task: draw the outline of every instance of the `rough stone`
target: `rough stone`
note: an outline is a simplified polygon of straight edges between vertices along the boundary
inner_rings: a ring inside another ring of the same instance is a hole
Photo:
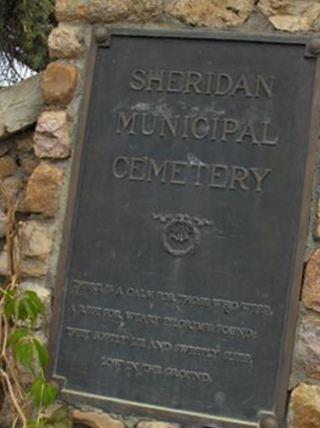
[[[21,260],[21,273],[22,277],[27,278],[32,277],[39,278],[47,275],[48,269],[47,259],[31,258],[27,257]]]
[[[317,208],[316,219],[316,223],[314,233],[314,237],[317,241],[318,240],[320,239],[320,198],[318,201]]]
[[[56,0],[56,14],[58,21],[67,21],[82,20],[92,22],[111,22],[125,18],[129,15],[132,10],[134,2],[138,0],[92,0],[88,2],[87,0]]]
[[[33,132],[27,132],[29,133],[19,134],[14,138],[14,146],[15,150],[20,152],[27,153],[32,152],[33,150]]]
[[[73,65],[56,62],[50,64],[48,66],[43,74],[42,81],[42,89],[45,102],[49,104],[61,104],[65,105],[69,103],[72,99],[76,88],[78,77],[78,73],[77,68]]]
[[[92,23],[103,22],[112,22],[127,18],[133,20],[144,21],[155,15],[160,15],[164,10],[164,0],[92,0],[89,2],[85,0],[56,0],[56,13],[58,20],[67,22],[79,20],[84,21],[88,21]]]
[[[320,319],[317,315],[311,314],[307,314],[303,316],[299,330],[295,363],[295,368],[298,373],[300,373],[299,378],[304,377],[308,377],[309,379],[320,380],[320,363],[319,365],[320,357]]]
[[[243,24],[249,16],[253,9],[255,1],[253,0],[226,0],[222,2],[219,0],[176,0],[172,3],[169,4],[166,9],[167,14],[184,22],[196,26],[232,27]]]
[[[320,386],[314,385],[300,384],[293,392],[291,397],[290,410],[290,428],[320,428]]]
[[[30,212],[38,213],[42,213],[47,216],[54,216],[58,210],[59,194],[60,189],[63,182],[64,175],[64,171],[60,168],[56,166],[44,163],[42,163],[36,167],[29,179],[27,186],[25,202],[25,209]]]
[[[68,24],[60,23],[58,27],[54,29],[49,36],[48,40],[49,52],[51,58],[73,58],[78,56],[81,52],[82,48],[81,43],[83,39],[82,35],[79,28]]]
[[[314,252],[312,256],[308,262],[305,273],[305,278],[303,288],[303,292],[302,299],[305,306],[310,309],[320,312],[320,248]]]
[[[149,19],[154,16],[157,16],[163,13],[165,10],[164,0],[140,0],[138,1],[134,1],[133,7],[133,11],[132,12],[134,20],[145,21]]]
[[[20,201],[19,200],[19,193],[21,189],[22,185],[20,179],[15,176],[12,176],[5,178],[2,180],[7,193],[8,198],[11,202],[11,203],[15,204]],[[1,191],[0,194],[0,206],[1,208],[6,209],[6,200],[3,195]]]
[[[26,257],[22,257],[20,261],[20,273],[23,278],[28,278],[33,277],[38,278],[42,277],[46,275],[48,271],[48,267],[47,258]],[[8,259],[8,255],[6,247],[0,252],[0,276],[9,276]]]
[[[121,421],[111,418],[108,414],[91,412],[84,412],[77,410],[73,410],[71,414],[72,419],[75,423],[82,424],[90,428],[125,428],[125,425]]]
[[[320,23],[320,0],[260,0],[258,6],[264,15],[266,16],[276,29],[292,32],[301,31],[318,30]]]
[[[40,84],[41,78],[40,74],[11,87],[0,90],[0,138],[6,137],[31,125],[35,122],[43,106],[43,101]]]
[[[19,161],[21,169],[21,173],[22,172],[28,176],[30,175],[39,163],[40,162],[39,159],[27,153],[20,156],[19,157]]]
[[[20,250],[22,255],[32,257],[40,257],[47,256],[51,251],[53,243],[53,238],[52,234],[51,229],[48,225],[41,223],[36,220],[30,220],[28,221],[23,221],[19,222],[19,234]]]
[[[66,111],[44,111],[40,116],[38,120],[34,136],[34,148],[36,156],[40,158],[67,158],[70,154],[70,139],[68,130],[67,115]]]
[[[137,424],[137,428],[177,428],[180,426],[176,424],[167,423],[165,422],[153,421],[142,421]]]
[[[15,161],[12,156],[8,155],[6,155],[1,157],[0,158],[0,178],[2,179],[9,176],[14,175],[17,169],[17,165]]]

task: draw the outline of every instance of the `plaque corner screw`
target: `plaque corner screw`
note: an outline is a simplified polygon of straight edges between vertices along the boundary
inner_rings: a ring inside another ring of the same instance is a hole
[[[277,420],[272,416],[268,416],[261,419],[259,426],[259,428],[279,428],[279,426]]]
[[[314,38],[310,40],[307,46],[307,51],[312,55],[319,55],[320,53],[320,38]]]
[[[95,40],[99,43],[103,43],[107,41],[110,35],[108,29],[104,26],[100,25],[94,28],[94,34]]]

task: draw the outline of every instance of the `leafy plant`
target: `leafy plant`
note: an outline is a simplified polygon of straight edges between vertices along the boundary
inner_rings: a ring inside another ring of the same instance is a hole
[[[12,83],[21,80],[21,72],[23,68],[17,61],[26,65],[33,70],[38,71],[44,68],[48,60],[47,43],[47,38],[54,24],[54,0],[0,0],[0,45],[2,74],[6,74],[8,78]]]
[[[12,426],[14,428],[19,425],[23,428],[72,428],[72,423],[68,416],[68,409],[64,406],[58,408],[49,416],[48,409],[54,402],[58,393],[56,385],[46,379],[45,372],[49,362],[49,353],[44,343],[37,337],[35,328],[40,318],[45,316],[44,304],[34,291],[22,290],[20,286],[19,263],[19,247],[16,223],[15,219],[16,205],[12,200],[1,180],[0,181],[0,191],[4,197],[7,211],[7,219],[6,242],[8,257],[9,274],[5,283],[0,289],[0,379],[3,389],[9,396],[13,405],[15,417]],[[23,370],[29,373],[31,380],[31,385],[27,386],[19,380]],[[32,418],[34,407],[36,411],[36,417]]]

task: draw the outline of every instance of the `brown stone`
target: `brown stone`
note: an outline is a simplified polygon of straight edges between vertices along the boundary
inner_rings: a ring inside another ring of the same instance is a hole
[[[34,148],[36,156],[40,158],[67,158],[70,154],[70,140],[67,119],[67,113],[64,111],[45,111],[39,117],[34,135]]]
[[[306,376],[311,379],[320,380],[320,319],[317,315],[311,314],[307,314],[302,318],[297,341],[297,350],[296,355],[295,368],[298,373],[298,378],[305,377]]]
[[[9,155],[4,155],[6,156],[0,157],[0,178],[2,179],[9,176],[14,175],[17,169],[17,165],[14,159]]]
[[[2,180],[7,194],[8,199],[9,199],[11,204],[15,204],[19,202],[20,196],[20,192],[22,184],[20,180],[15,176],[12,176],[5,178]],[[1,191],[0,193],[0,207],[4,209],[6,209],[6,203],[7,198],[5,198]]]
[[[88,412],[84,412],[77,410],[73,410],[71,414],[72,420],[76,423],[83,424],[90,428],[125,428],[125,425],[121,421],[111,418],[108,414],[102,413]]]
[[[39,159],[29,154],[23,154],[23,155],[19,157],[19,160],[20,166],[22,170],[26,175],[30,175],[35,168],[39,163],[40,162]]]
[[[237,26],[243,24],[249,16],[253,9],[255,1],[253,0],[196,0],[175,0],[167,6],[166,10],[167,14],[184,22],[196,26],[230,27]]]
[[[320,428],[320,386],[316,385],[308,385],[303,383],[298,386],[293,392],[291,397],[290,410],[291,428]]]
[[[82,49],[81,43],[83,39],[81,32],[81,28],[68,24],[60,23],[58,27],[53,29],[48,39],[49,52],[51,58],[72,58],[77,57],[80,53]]]
[[[78,73],[77,68],[73,65],[56,62],[48,66],[43,74],[42,83],[42,89],[45,102],[49,104],[68,104],[72,99],[77,85]]]
[[[137,424],[137,428],[177,428],[180,426],[176,424],[167,423],[165,422],[153,421],[142,421]]]
[[[320,238],[320,198],[318,201],[317,207],[316,224],[315,230],[314,232],[314,236],[316,240],[319,240]]]
[[[157,16],[163,13],[165,9],[164,0],[141,0],[139,1],[135,1],[133,5],[133,9],[132,13],[135,20],[144,21],[148,20],[149,19],[154,16]]]
[[[320,312],[320,248],[313,253],[308,263],[306,268],[302,299],[305,306],[318,312]]]
[[[53,243],[53,238],[51,228],[47,225],[40,222],[36,220],[31,220],[27,221],[23,221],[19,222],[19,235],[20,251],[23,256],[36,257],[40,257],[47,256],[51,251]]]
[[[313,29],[315,30],[319,29],[320,21],[320,0],[260,0],[258,6],[264,15],[266,16],[276,29],[293,32],[300,31],[308,31]]]
[[[111,22],[125,18],[129,15],[133,8],[134,3],[138,0],[92,0],[88,2],[87,0],[56,0],[56,16],[59,21],[69,21],[80,20],[92,22]]]
[[[27,153],[32,152],[33,150],[33,132],[29,132],[24,134],[18,135],[13,139],[14,143],[15,150],[20,152]]]
[[[164,0],[93,0],[89,1],[83,0],[56,0],[56,14],[59,21],[88,21],[92,23],[103,22],[107,23],[117,21],[126,18],[132,20],[145,21],[153,16],[158,15],[164,12]]]
[[[61,186],[63,182],[64,174],[63,170],[56,166],[44,163],[37,166],[30,177],[27,186],[25,205],[25,209],[30,212],[38,213],[42,213],[47,216],[54,216],[58,209],[59,195]]]

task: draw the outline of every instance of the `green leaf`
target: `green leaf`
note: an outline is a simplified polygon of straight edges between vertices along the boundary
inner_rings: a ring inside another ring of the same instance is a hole
[[[18,341],[27,336],[30,334],[29,330],[28,330],[24,328],[20,328],[13,331],[8,340],[8,346],[14,349]]]
[[[7,297],[5,306],[5,310],[6,316],[14,321],[16,320],[20,320],[24,321],[28,319],[34,322],[37,318],[44,310],[44,306],[42,302],[36,293],[28,290],[23,292],[20,296],[11,295]]]
[[[33,341],[28,337],[23,337],[23,338],[19,340],[16,344],[14,348],[14,352],[17,360],[21,365],[32,372],[33,372],[35,355],[35,350]]]
[[[25,291],[20,300],[20,307],[21,315],[26,317],[23,319],[25,319],[29,318],[31,321],[35,321],[39,314],[40,315],[44,310],[44,306],[42,302],[36,293],[32,291]]]
[[[34,382],[31,389],[31,396],[36,406],[45,408],[52,404],[55,400],[58,393],[56,386],[51,383],[47,382],[42,378],[37,378]]]
[[[48,364],[49,360],[49,354],[45,346],[42,344],[36,339],[34,339],[34,343],[35,349],[36,350],[40,366],[44,372]]]

